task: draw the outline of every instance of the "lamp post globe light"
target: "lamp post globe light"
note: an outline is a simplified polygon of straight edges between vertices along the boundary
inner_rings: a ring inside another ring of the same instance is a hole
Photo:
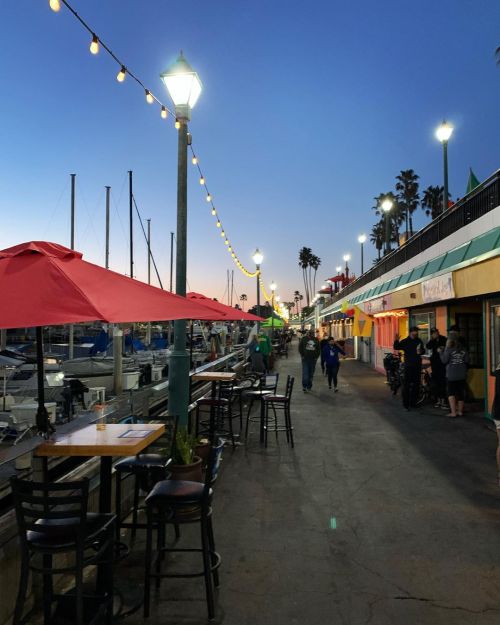
[[[393,202],[390,198],[386,198],[382,201],[381,206],[382,209],[385,213],[385,255],[391,251],[390,242],[390,212],[393,206]]]
[[[361,247],[361,274],[365,273],[364,272],[364,243],[366,242],[367,238],[366,234],[362,234],[358,236],[358,242],[360,243]]]
[[[448,142],[453,132],[454,128],[444,120],[443,121],[436,131],[436,136],[443,146],[443,168],[444,172],[443,197],[443,212],[448,209],[448,159],[447,152]]]
[[[186,296],[187,236],[187,160],[188,138],[188,123],[191,117],[191,110],[195,105],[202,91],[202,84],[197,74],[186,60],[181,52],[175,63],[159,75],[165,85],[175,107],[178,132],[178,167],[177,190],[177,231],[176,254],[176,294]],[[169,396],[168,407],[170,414],[178,415],[180,425],[187,425],[188,421],[189,389],[189,355],[186,349],[186,320],[175,320],[174,325],[174,349],[170,357],[169,378]]]
[[[274,333],[274,318],[275,296],[275,292],[277,288],[276,282],[272,281],[270,285],[270,287],[272,294],[272,304],[271,309],[272,307],[271,326],[271,340],[273,339]]]
[[[257,315],[260,316],[260,289],[259,285],[260,275],[260,265],[262,264],[264,257],[258,248],[257,248],[253,254],[252,259],[256,266],[256,286],[257,290],[256,294],[257,298],[256,301],[257,311]],[[260,322],[257,322],[257,333],[260,329]]]

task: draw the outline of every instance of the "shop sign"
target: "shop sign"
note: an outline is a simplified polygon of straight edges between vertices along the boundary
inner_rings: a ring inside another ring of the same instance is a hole
[[[374,299],[364,303],[364,311],[368,314],[372,314],[386,311],[391,310],[392,306],[392,298],[391,293],[382,297]]]
[[[455,297],[452,274],[451,272],[423,282],[421,285],[423,303],[430,303],[445,300],[452,299]]]

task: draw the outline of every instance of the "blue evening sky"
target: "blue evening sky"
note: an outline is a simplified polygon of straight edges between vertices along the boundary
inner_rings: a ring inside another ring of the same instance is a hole
[[[291,299],[294,289],[304,290],[297,264],[298,248],[307,244],[323,261],[318,280],[331,276],[344,253],[351,252],[354,272],[359,273],[358,233],[369,232],[374,222],[373,196],[391,189],[400,169],[413,168],[421,177],[422,187],[442,183],[441,149],[433,131],[444,116],[456,126],[449,148],[451,194],[455,197],[464,195],[469,165],[482,181],[500,167],[500,68],[495,65],[494,50],[500,43],[500,3],[496,0],[373,0],[300,2],[296,0],[226,0],[171,2],[164,0],[72,0],[73,5],[120,58],[157,94],[167,100],[158,76],[182,48],[205,84],[191,124],[195,147],[224,225],[241,259],[248,262],[256,245],[266,254],[262,272],[267,283],[274,279],[284,300]],[[144,218],[152,218],[153,248],[164,282],[168,284],[169,234],[175,227],[177,142],[174,127],[160,119],[158,107],[146,105],[143,91],[128,78],[122,85],[114,79],[119,68],[102,50],[96,58],[88,52],[89,36],[64,6],[57,15],[50,10],[47,0],[1,2],[2,44],[0,116],[2,131],[0,162],[2,186],[0,244],[2,248],[30,239],[47,239],[69,245],[69,173],[77,173],[77,247],[89,260],[104,264],[104,185],[112,185],[111,267],[123,273],[128,271],[128,209],[126,171],[134,170],[136,197]],[[234,269],[199,185],[195,168],[189,165],[189,288],[217,297],[223,296],[227,269]],[[146,248],[136,222],[136,270],[138,278],[146,278]],[[255,283],[235,270],[235,289],[254,301]],[[368,260],[375,256],[372,245],[366,245]]]

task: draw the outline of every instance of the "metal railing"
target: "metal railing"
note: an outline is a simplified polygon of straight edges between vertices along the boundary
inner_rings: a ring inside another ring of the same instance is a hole
[[[500,206],[500,170],[497,170],[492,176],[425,227],[410,238],[402,245],[385,256],[374,266],[334,295],[327,306],[342,300],[347,296],[399,266],[455,232]]]

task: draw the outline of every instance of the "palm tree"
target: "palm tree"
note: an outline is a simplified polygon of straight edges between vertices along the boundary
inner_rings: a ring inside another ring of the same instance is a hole
[[[321,264],[321,259],[317,256],[313,254],[311,257],[310,264],[309,262],[310,266],[314,271],[313,280],[313,289],[312,291],[315,295],[316,291],[316,274],[318,269]]]
[[[309,281],[308,269],[310,268],[311,262],[313,256],[311,248],[306,247],[302,247],[299,251],[299,265],[303,272],[303,276],[306,298],[308,306],[311,298],[310,279]]]
[[[244,312],[244,302],[248,301],[246,300],[248,299],[246,294],[242,294],[239,299],[242,303],[243,310]]]
[[[382,219],[373,226],[370,235],[370,240],[374,245],[377,251],[378,257],[379,261],[381,257],[381,252],[383,248],[384,244],[385,228],[384,220]]]
[[[391,240],[395,240],[398,245],[399,243],[399,227],[404,219],[401,212],[397,197],[391,191],[386,193],[382,193],[375,197],[375,205],[372,207],[375,211],[377,215],[381,216],[382,220],[384,223],[384,236],[383,240],[385,241],[385,224],[386,214],[381,207],[382,203],[385,199],[389,199],[394,203],[389,214],[391,235]],[[392,234],[393,230],[395,233],[395,238]]]
[[[440,215],[443,211],[443,199],[444,187],[440,186],[430,186],[424,190],[421,203],[422,207],[425,211],[426,215],[434,219]]]
[[[412,168],[408,170],[402,170],[396,178],[397,182],[395,188],[398,193],[398,203],[405,222],[406,234],[413,235],[413,229],[412,214],[417,209],[419,202],[419,195],[418,191],[419,187],[419,177]]]

